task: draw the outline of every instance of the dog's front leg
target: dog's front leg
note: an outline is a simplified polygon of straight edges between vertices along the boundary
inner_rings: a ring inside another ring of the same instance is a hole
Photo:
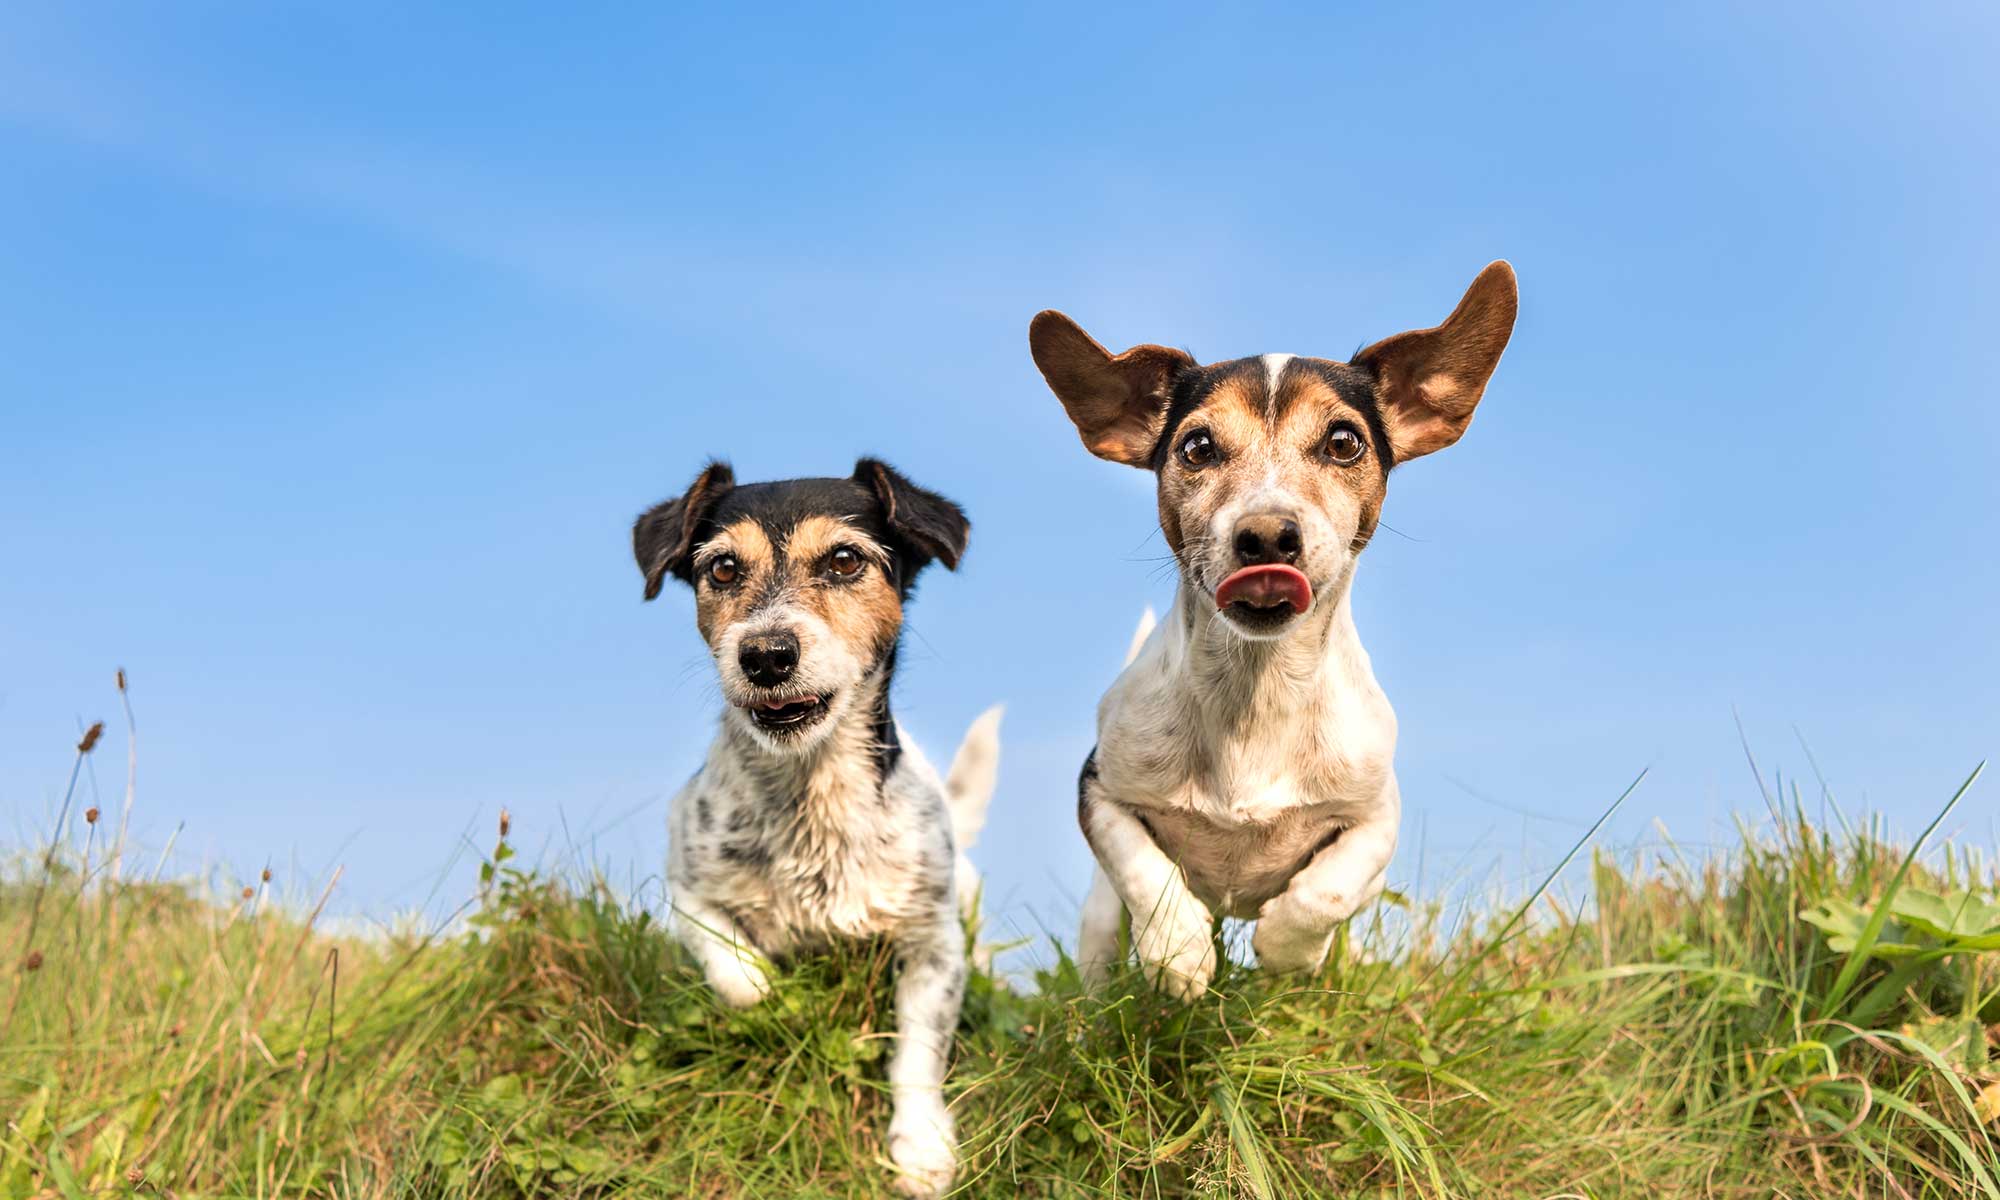
[[[1252,942],[1261,966],[1274,971],[1315,972],[1324,962],[1337,926],[1383,890],[1388,865],[1397,842],[1401,806],[1392,780],[1375,812],[1344,831],[1292,877],[1285,890],[1262,906]]]
[[[672,901],[672,931],[675,939],[695,956],[711,986],[726,1004],[742,1009],[756,1004],[768,994],[770,987],[765,962],[748,935],[728,913],[694,895],[677,894]]]
[[[1086,837],[1105,875],[1132,917],[1135,952],[1157,987],[1188,1003],[1202,997],[1216,969],[1212,914],[1188,886],[1181,868],[1164,853],[1141,821],[1123,807],[1086,792],[1078,814]],[[1102,934],[1093,928],[1092,946],[1079,948],[1087,958],[1103,959]],[[1102,970],[1088,962],[1086,969]]]
[[[1077,949],[1077,964],[1081,978],[1086,985],[1094,986],[1101,983],[1119,962],[1121,929],[1126,910],[1123,901],[1101,863],[1095,869],[1090,890],[1083,904]]]
[[[905,1196],[938,1197],[948,1188],[956,1168],[957,1153],[953,1121],[943,1101],[941,1088],[960,1011],[966,974],[963,930],[956,913],[947,906],[931,921],[906,929],[896,937],[899,974],[896,990],[897,1044],[888,1069],[894,1106],[889,1133],[889,1155],[901,1174],[895,1184]]]

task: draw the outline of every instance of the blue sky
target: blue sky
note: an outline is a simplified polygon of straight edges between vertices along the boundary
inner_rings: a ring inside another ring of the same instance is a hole
[[[1147,476],[1089,458],[1027,358],[1027,318],[1060,306],[1112,346],[1165,340],[1210,359],[1271,351],[1330,355],[1442,317],[1484,262],[1509,257],[1522,277],[1522,320],[1469,436],[1398,473],[1355,591],[1362,632],[1402,720],[1403,887],[1516,878],[1564,848],[1642,767],[1653,773],[1612,830],[1615,842],[1726,840],[1729,814],[1761,807],[1734,725],[1737,712],[1765,767],[1811,779],[1798,729],[1842,801],[1912,829],[2000,739],[1994,328],[2000,323],[2000,109],[1991,79],[2000,23],[1990,6],[1694,5],[1658,12],[1512,6],[964,12],[919,9],[607,14],[344,5],[9,6],[0,25],[0,785],[0,837],[33,843],[54,815],[79,722],[113,722],[83,793],[115,808],[125,754],[111,671],[128,667],[142,735],[137,831],[156,850],[178,826],[177,866],[248,874],[269,861],[300,891],[345,864],[338,908],[375,914],[460,897],[502,805],[528,848],[575,849],[626,882],[657,876],[666,798],[698,761],[715,709],[685,592],[642,605],[628,521],[720,453],[747,479],[837,473],[872,452],[965,504],[976,525],[963,571],[929,576],[912,611],[897,707],[937,760],[987,703],[1009,703],[1001,789],[980,855],[1009,924],[1067,929],[1089,862],[1071,814],[1094,708],[1142,604],[1168,601]],[[1991,844],[1993,803],[1975,793],[1960,830]]]

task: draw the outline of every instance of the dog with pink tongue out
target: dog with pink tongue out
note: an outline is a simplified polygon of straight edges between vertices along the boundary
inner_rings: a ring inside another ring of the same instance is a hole
[[[1093,455],[1156,474],[1160,528],[1179,566],[1179,589],[1168,617],[1145,637],[1099,706],[1098,740],[1079,777],[1078,818],[1099,865],[1083,913],[1077,956],[1087,979],[1099,979],[1118,962],[1121,920],[1130,914],[1133,950],[1151,980],[1185,1001],[1202,996],[1216,972],[1214,922],[1220,915],[1256,919],[1253,947],[1264,970],[1310,972],[1321,968],[1338,925],[1380,894],[1397,840],[1401,804],[1393,766],[1397,722],[1356,633],[1349,597],[1357,557],[1375,532],[1391,468],[1454,443],[1465,430],[1511,335],[1517,308],[1516,276],[1504,261],[1482,270],[1443,325],[1394,335],[1364,348],[1349,363],[1277,353],[1200,365],[1186,352],[1150,344],[1111,354],[1062,312],[1043,311],[1029,327],[1033,359]]]

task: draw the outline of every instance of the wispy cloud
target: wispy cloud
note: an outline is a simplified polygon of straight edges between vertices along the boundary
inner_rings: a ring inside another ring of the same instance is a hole
[[[643,321],[723,329],[737,313],[779,304],[815,282],[809,269],[761,258],[754,247],[724,247],[706,238],[664,237],[656,224],[605,216],[542,177],[529,181],[492,169],[395,144],[376,135],[340,137],[289,130],[274,132],[168,88],[114,75],[62,57],[30,54],[18,44],[0,44],[0,125],[84,147],[217,197],[274,203],[353,223],[418,249],[495,270],[521,283]]]

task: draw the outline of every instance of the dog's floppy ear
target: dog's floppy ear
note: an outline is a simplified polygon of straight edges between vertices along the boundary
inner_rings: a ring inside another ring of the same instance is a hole
[[[917,573],[934,559],[955,571],[969,535],[969,521],[959,506],[942,496],[918,486],[884,462],[870,458],[858,459],[852,479],[874,493],[880,504],[886,525],[897,544],[899,585],[906,594]]]
[[[1113,356],[1064,313],[1047,309],[1032,319],[1029,332],[1030,349],[1038,368],[1077,428],[1086,447],[1099,458],[1148,469],[1165,420],[1175,375],[1195,363],[1186,352],[1157,345],[1142,345]]]
[[[686,582],[692,582],[690,557],[696,532],[718,502],[735,487],[732,469],[725,461],[711,461],[682,496],[659,503],[638,518],[633,529],[633,551],[645,579],[644,599],[650,601],[659,594],[668,573]]]
[[[1479,273],[1447,320],[1438,327],[1393,335],[1362,350],[1353,362],[1375,374],[1385,427],[1397,461],[1424,455],[1449,446],[1463,434],[1510,337],[1518,309],[1516,276],[1507,261],[1495,261]]]

